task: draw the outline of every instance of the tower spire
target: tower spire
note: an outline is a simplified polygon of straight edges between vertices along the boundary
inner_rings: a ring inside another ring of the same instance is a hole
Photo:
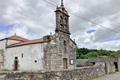
[[[64,0],[61,0],[61,6],[64,6],[63,1]]]

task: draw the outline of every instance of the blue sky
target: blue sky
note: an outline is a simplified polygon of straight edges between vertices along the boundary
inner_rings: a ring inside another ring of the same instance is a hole
[[[96,31],[95,29],[91,29],[86,32],[88,33],[92,33]]]
[[[6,22],[0,22],[0,32],[9,32],[11,29],[12,31],[12,29],[14,26],[14,24],[10,24]]]

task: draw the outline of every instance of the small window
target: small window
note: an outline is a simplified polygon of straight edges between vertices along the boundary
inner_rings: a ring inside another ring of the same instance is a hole
[[[60,24],[61,28],[63,25],[64,24]]]
[[[66,41],[64,39],[64,46],[66,46]]]
[[[95,62],[92,62],[93,65],[95,65]]]
[[[67,47],[66,44],[67,46],[65,39],[64,41],[64,50],[65,54],[67,51]]]
[[[37,63],[37,60],[33,61],[36,63]]]
[[[67,18],[65,18],[66,23],[67,22]]]
[[[15,57],[15,59],[18,59],[18,57]]]
[[[67,24],[67,18],[64,18],[64,23]]]
[[[22,59],[23,57],[23,52],[21,55]]]
[[[64,19],[62,18],[64,17],[60,16],[61,19]]]

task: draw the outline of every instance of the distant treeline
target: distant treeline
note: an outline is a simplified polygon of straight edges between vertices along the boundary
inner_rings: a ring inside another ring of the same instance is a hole
[[[85,59],[93,57],[107,56],[115,56],[120,54],[120,50],[116,51],[109,50],[105,50],[101,49],[102,50],[92,49],[82,48],[78,48],[77,51],[77,59]]]

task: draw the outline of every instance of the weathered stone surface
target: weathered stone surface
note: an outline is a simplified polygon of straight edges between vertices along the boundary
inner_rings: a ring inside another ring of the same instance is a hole
[[[119,56],[113,57],[108,57],[104,56],[104,57],[90,58],[89,61],[90,62],[98,63],[102,63],[106,66],[105,67],[106,74],[108,74],[116,72],[120,70],[119,67],[120,66],[119,61]]]
[[[9,73],[4,74],[5,77],[4,78],[3,80],[89,80],[94,78],[105,74],[104,65],[101,64],[101,65],[95,65],[96,66],[84,67],[84,68],[79,68],[79,69],[72,69],[72,70],[62,70],[62,71],[49,71],[49,72],[47,71],[47,72],[36,72],[36,73],[30,73],[30,72],[26,73],[25,72],[17,72],[15,73],[15,72],[9,72]],[[0,74],[0,78],[1,78],[1,76],[3,76],[2,74]],[[0,79],[0,80],[2,80],[2,79]]]

